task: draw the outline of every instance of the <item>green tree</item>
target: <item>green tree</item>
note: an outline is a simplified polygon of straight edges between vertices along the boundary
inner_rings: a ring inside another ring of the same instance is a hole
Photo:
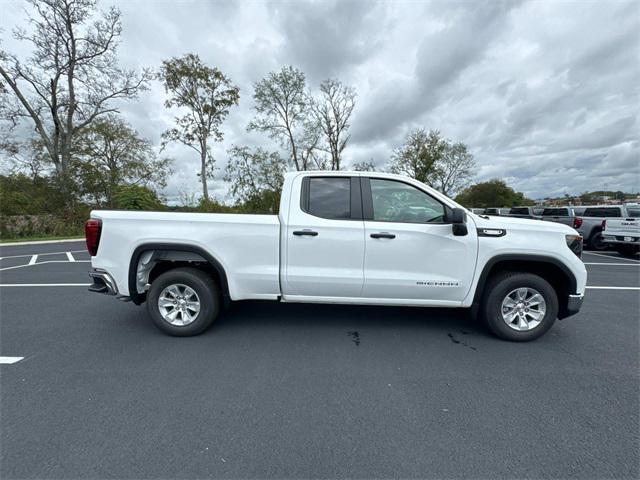
[[[473,175],[476,164],[472,154],[468,150],[467,146],[463,142],[452,143],[448,141],[443,156],[435,162],[433,171],[431,177],[431,185],[443,193],[449,196],[468,184]]]
[[[169,96],[165,103],[166,108],[178,107],[188,110],[185,114],[175,118],[176,126],[163,133],[163,146],[170,142],[179,142],[193,149],[199,154],[201,167],[199,176],[203,187],[203,199],[209,200],[207,179],[212,177],[214,160],[211,154],[209,140],[221,141],[223,137],[221,126],[231,107],[239,102],[239,90],[218,68],[206,66],[196,54],[187,54],[179,58],[172,58],[163,62],[159,75]]]
[[[229,151],[229,160],[225,172],[224,180],[231,184],[230,193],[245,209],[258,213],[277,213],[279,207],[280,195],[286,169],[286,163],[277,152],[268,152],[261,148],[257,148],[253,151],[246,147],[233,146]]]
[[[478,183],[463,190],[455,199],[455,201],[469,208],[509,207],[516,206],[534,205],[535,202],[525,197],[521,192],[517,192],[507,185],[504,181],[497,179],[493,179],[487,182]]]
[[[437,130],[416,129],[410,132],[406,137],[403,145],[395,149],[388,168],[391,173],[402,174],[416,179],[428,185],[433,185],[436,164],[443,158],[447,149],[447,143],[441,136]]]
[[[30,29],[16,29],[15,38],[30,47],[31,56],[23,61],[16,55],[0,49],[0,96],[4,97],[0,111],[4,120],[14,125],[25,120],[32,124],[64,188],[68,189],[74,141],[79,132],[107,113],[116,111],[115,101],[134,98],[141,90],[145,90],[152,74],[146,69],[140,73],[118,67],[116,50],[122,29],[120,11],[114,7],[103,13],[97,13],[96,0],[28,0],[32,8],[27,20]]]
[[[150,142],[140,137],[134,129],[118,116],[110,115],[97,120],[82,131],[78,138],[75,149],[77,153],[77,170],[81,193],[91,198],[100,207],[115,208],[115,195],[119,187],[126,185],[140,185],[152,189],[166,187],[166,176],[171,173],[169,159],[158,159]]]
[[[119,187],[114,194],[114,207],[118,209],[131,210],[160,210],[165,209],[154,191],[142,185],[125,185]]]
[[[255,118],[248,124],[248,129],[267,133],[269,137],[277,141],[288,153],[290,162],[296,170],[307,170],[318,166],[318,160],[315,154],[320,138],[319,126],[312,114],[313,99],[306,93],[306,80],[303,72],[291,66],[285,66],[278,72],[271,72],[266,77],[254,84],[254,98],[256,114]]]

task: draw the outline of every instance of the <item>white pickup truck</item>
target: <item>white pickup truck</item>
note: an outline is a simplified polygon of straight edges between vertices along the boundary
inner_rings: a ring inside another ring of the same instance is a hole
[[[613,248],[622,255],[632,257],[640,253],[640,205],[626,205],[627,218],[609,218],[602,221],[602,238],[606,245]]]
[[[501,338],[517,341],[533,340],[548,331],[556,319],[574,315],[581,307],[586,285],[586,270],[581,260],[582,238],[570,226],[533,220],[474,215],[440,193],[415,180],[401,176],[377,173],[312,171],[286,174],[278,215],[261,215],[110,211],[93,211],[85,227],[87,247],[92,256],[91,291],[111,294],[139,305],[146,301],[151,320],[166,333],[178,336],[197,335],[209,327],[227,302],[253,299],[278,301],[467,308]]]

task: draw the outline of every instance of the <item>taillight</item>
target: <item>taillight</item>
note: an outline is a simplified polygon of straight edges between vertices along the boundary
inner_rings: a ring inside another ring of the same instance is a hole
[[[573,228],[575,228],[576,229],[581,227],[583,223],[583,219],[580,217],[575,217],[573,221]]]
[[[85,236],[87,249],[91,256],[96,256],[100,240],[102,223],[100,219],[88,219],[85,224]]]

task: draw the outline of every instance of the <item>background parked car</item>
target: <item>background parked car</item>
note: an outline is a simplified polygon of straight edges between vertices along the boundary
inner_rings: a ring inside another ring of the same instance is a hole
[[[484,215],[485,213],[485,209],[483,208],[470,208],[471,212],[476,214],[479,215]]]
[[[623,218],[612,218],[603,220],[603,239],[606,244],[617,251],[624,256],[634,256],[640,253],[640,205],[627,205],[626,210],[627,216]]]
[[[486,208],[484,212],[485,215],[498,216],[506,216],[509,212],[510,209],[506,208]]]
[[[577,229],[579,228],[582,223],[582,218],[577,217],[573,207],[545,207],[541,214],[542,220],[565,224]]]
[[[575,211],[580,220],[576,220],[579,224],[577,229],[584,239],[585,245],[590,248],[596,250],[604,250],[608,248],[608,244],[604,241],[602,233],[603,229],[603,220],[611,218],[621,218],[630,216],[625,205],[603,205],[599,206],[576,207]]]
[[[540,212],[541,214],[541,209],[537,207],[514,207],[509,210],[507,216],[512,217],[518,218],[537,219],[541,219]]]

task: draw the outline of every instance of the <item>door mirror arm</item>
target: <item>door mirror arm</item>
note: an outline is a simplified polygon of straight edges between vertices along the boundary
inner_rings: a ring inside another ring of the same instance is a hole
[[[452,208],[448,213],[448,219],[452,225],[452,232],[454,236],[464,236],[468,234],[468,229],[466,224],[467,218],[466,212],[460,208]]]

